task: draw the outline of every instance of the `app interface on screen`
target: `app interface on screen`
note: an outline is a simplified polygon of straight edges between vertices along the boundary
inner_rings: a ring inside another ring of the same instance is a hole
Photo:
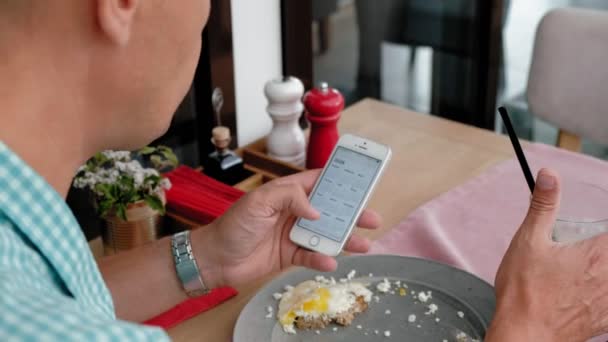
[[[312,206],[320,212],[320,219],[315,221],[300,219],[297,225],[301,227],[339,242],[343,239],[371,184],[381,165],[381,161],[376,159],[342,147],[338,147],[322,177],[320,182],[312,196],[311,201]]]

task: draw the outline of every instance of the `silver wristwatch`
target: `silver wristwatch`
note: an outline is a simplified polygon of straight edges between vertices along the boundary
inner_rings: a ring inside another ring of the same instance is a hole
[[[201,277],[199,269],[193,254],[190,239],[190,231],[185,231],[173,235],[171,242],[172,254],[173,254],[177,275],[180,280],[185,291],[189,297],[197,297],[205,294],[209,292]]]

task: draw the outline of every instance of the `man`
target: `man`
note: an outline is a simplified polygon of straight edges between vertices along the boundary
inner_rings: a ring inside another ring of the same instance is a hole
[[[0,340],[167,340],[163,331],[130,323],[143,321],[187,298],[182,282],[176,274],[169,238],[114,258],[94,261],[77,223],[63,202],[76,168],[97,151],[107,149],[136,149],[166,131],[173,112],[190,85],[200,50],[200,35],[210,10],[207,0],[86,0],[43,1],[39,0],[3,0],[0,7]],[[581,340],[605,330],[608,325],[608,297],[604,285],[608,279],[608,236],[567,247],[551,243],[549,236],[559,201],[559,181],[553,173],[543,170],[528,215],[503,262],[497,278],[498,309],[486,340]],[[236,285],[295,264],[329,272],[336,268],[336,260],[297,247],[288,240],[287,233],[296,215],[315,220],[318,215],[306,198],[319,172],[313,171],[278,180],[250,193],[207,229],[191,232],[190,241],[204,287]],[[366,252],[370,242],[355,235],[346,246],[349,251]],[[365,211],[358,225],[372,229],[379,225],[378,215]]]

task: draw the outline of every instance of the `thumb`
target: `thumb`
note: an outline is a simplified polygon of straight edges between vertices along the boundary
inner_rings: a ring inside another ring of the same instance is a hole
[[[319,213],[312,206],[304,189],[299,184],[282,184],[277,186],[273,190],[275,193],[275,200],[273,204],[275,211],[282,212],[286,210],[293,215],[298,217],[302,217],[306,219],[315,220],[319,218]]]
[[[537,239],[545,240],[550,238],[553,227],[557,218],[560,200],[560,183],[559,176],[553,171],[546,169],[542,169],[538,174],[535,188],[527,215],[521,228],[521,231],[526,232],[528,236]]]

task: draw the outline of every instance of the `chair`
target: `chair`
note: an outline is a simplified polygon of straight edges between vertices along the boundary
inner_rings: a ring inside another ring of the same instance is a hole
[[[608,66],[608,12],[582,9],[567,8],[550,11],[542,20],[537,32],[527,91],[528,102],[532,113],[559,128],[557,146],[573,151],[580,151],[582,136],[602,145],[608,145]]]

